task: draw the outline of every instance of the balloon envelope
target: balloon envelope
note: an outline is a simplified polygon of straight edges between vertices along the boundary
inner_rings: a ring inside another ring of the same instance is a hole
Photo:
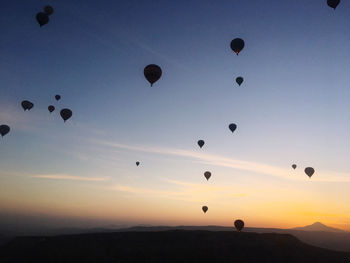
[[[208,207],[207,206],[203,206],[202,209],[205,214],[208,210]]]
[[[52,105],[48,106],[48,109],[51,114],[55,109],[56,108]]]
[[[293,169],[296,169],[297,167],[296,163],[295,165],[294,163],[292,166]]]
[[[328,6],[334,9],[336,9],[337,5],[338,6],[340,2],[340,0],[327,0],[327,2]]]
[[[6,135],[8,132],[9,134],[10,129],[11,128],[7,125],[0,125],[0,133],[2,137]]]
[[[54,10],[52,6],[48,5],[46,6],[45,6],[43,10],[44,10],[45,14],[49,15],[48,16],[53,14],[54,12]]]
[[[140,162],[137,161],[136,164],[136,166],[139,166]]]
[[[204,173],[204,175],[207,180],[209,180],[209,179],[211,176],[211,172],[207,171]]]
[[[239,38],[236,38],[232,40],[230,45],[232,50],[238,55],[243,49],[245,45],[244,41],[243,40]]]
[[[240,232],[244,227],[244,222],[241,220],[239,219],[235,221],[234,224],[235,228]]]
[[[61,116],[64,121],[64,122],[69,119],[72,115],[72,111],[69,109],[62,109],[60,113]]]
[[[34,104],[31,102],[27,100],[25,100],[21,102],[21,105],[25,112],[27,109],[28,111],[33,108]]]
[[[162,74],[162,70],[161,69],[158,65],[152,64],[148,65],[144,68],[144,75],[146,79],[150,82],[151,86],[158,80],[159,80]]]
[[[229,129],[230,129],[232,133],[236,130],[237,126],[236,124],[232,123],[230,124],[229,125]]]
[[[198,140],[198,142],[197,142],[200,148],[202,148],[203,147],[205,143],[204,140]]]
[[[236,81],[239,86],[243,83],[244,80],[243,77],[238,77],[237,76]]]
[[[55,98],[58,102],[61,98],[61,96],[59,95],[55,95]]]
[[[40,26],[41,27],[49,22],[49,17],[46,13],[42,12],[40,12],[36,15],[36,19]]]
[[[314,168],[310,167],[306,167],[308,168],[305,168],[305,173],[311,178],[315,171]]]

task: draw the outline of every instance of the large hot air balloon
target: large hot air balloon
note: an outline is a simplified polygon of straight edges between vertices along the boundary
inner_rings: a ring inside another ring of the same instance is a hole
[[[211,176],[211,172],[207,171],[204,173],[204,175],[207,180],[209,180],[209,179]]]
[[[58,102],[61,98],[61,96],[59,95],[55,95],[55,98]]]
[[[60,114],[62,118],[64,121],[65,123],[72,115],[72,111],[70,109],[64,108],[66,109],[62,109],[60,112]]]
[[[238,77],[237,76],[236,81],[239,86],[243,83],[244,80],[243,77]]]
[[[327,2],[328,6],[334,9],[335,10],[338,5],[339,5],[340,1],[341,0],[327,0]]]
[[[55,109],[56,108],[52,105],[48,106],[48,109],[51,114]]]
[[[293,169],[296,169],[297,167],[296,163],[295,165],[294,163],[292,166]]]
[[[198,144],[201,149],[203,147],[205,143],[204,140],[198,140],[197,144]]]
[[[244,221],[243,221],[239,219],[235,221],[234,224],[234,225],[237,230],[238,231],[240,232],[244,227]]]
[[[9,134],[10,129],[11,128],[7,125],[0,125],[0,133],[1,137],[5,136],[8,132]]]
[[[25,100],[21,102],[21,105],[25,112],[27,109],[28,111],[33,108],[34,104],[32,102]]]
[[[230,129],[232,133],[236,130],[237,126],[236,124],[232,123],[230,124],[229,125],[229,129]]]
[[[308,168],[305,168],[305,173],[311,178],[315,171],[314,168],[310,167],[306,167]]]
[[[232,50],[238,55],[243,49],[245,45],[244,41],[243,40],[239,38],[236,38],[232,40],[230,45]]]
[[[136,166],[139,166],[140,162],[138,160],[136,163]]]
[[[161,69],[158,65],[152,64],[150,64],[144,68],[144,75],[146,79],[150,82],[151,86],[158,80],[159,80],[162,74],[162,70]]]
[[[207,206],[203,206],[202,209],[202,210],[205,214],[208,210],[208,207]]]
[[[49,21],[49,17],[46,13],[42,12],[40,12],[36,15],[36,19],[40,26],[41,27],[48,23]]]
[[[48,5],[46,6],[45,6],[43,10],[45,11],[43,12],[49,16],[53,14],[54,12],[54,10],[52,6]]]

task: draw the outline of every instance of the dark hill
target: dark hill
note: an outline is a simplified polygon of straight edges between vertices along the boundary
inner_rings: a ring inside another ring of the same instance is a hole
[[[350,253],[338,252],[319,248],[304,244],[294,237],[287,234],[266,234],[229,232],[193,231],[176,230],[174,231],[150,232],[124,232],[59,236],[51,237],[20,237],[0,248],[0,262],[4,263],[11,262],[33,262],[37,263],[72,262],[76,263],[81,262],[87,263],[92,262],[160,262],[164,263],[169,262],[242,262],[246,263],[255,262],[282,262],[286,263],[291,262],[343,263],[350,262]]]

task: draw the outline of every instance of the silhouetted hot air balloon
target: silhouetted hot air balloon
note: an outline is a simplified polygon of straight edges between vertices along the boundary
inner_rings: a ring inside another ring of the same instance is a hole
[[[66,109],[62,109],[60,112],[60,114],[62,118],[64,121],[65,123],[70,117],[71,119],[72,113],[73,112],[69,109],[65,108]]]
[[[234,224],[234,225],[238,232],[239,231],[240,232],[244,227],[244,222],[241,220],[239,219],[235,221]]]
[[[47,14],[49,16],[53,14],[54,12],[54,10],[52,6],[48,5],[46,6],[45,6],[43,10],[44,10],[45,14]]]
[[[56,108],[52,105],[48,106],[48,109],[51,114],[55,109]]]
[[[41,27],[49,22],[49,17],[46,13],[42,12],[40,12],[36,15],[36,19],[40,26]]]
[[[208,210],[208,207],[207,206],[203,206],[202,209],[205,214]]]
[[[327,2],[328,6],[334,9],[335,10],[338,5],[339,5],[340,1],[341,0],[327,0]]]
[[[245,45],[244,41],[243,40],[239,38],[236,38],[232,40],[230,45],[232,50],[238,55],[243,49]]]
[[[201,149],[203,147],[205,143],[204,140],[198,140],[197,144],[198,144]]]
[[[229,125],[229,129],[230,129],[232,133],[236,130],[237,126],[236,124],[232,123],[230,124]]]
[[[55,98],[58,102],[61,98],[61,96],[59,95],[55,95]]]
[[[139,166],[140,162],[138,160],[136,163],[136,166]]]
[[[209,180],[209,179],[211,176],[211,172],[207,171],[204,173],[204,175],[207,180]]]
[[[158,80],[159,80],[162,74],[162,70],[161,69],[158,65],[152,64],[150,64],[144,68],[144,75],[146,79],[150,82],[151,86]]]
[[[314,168],[310,167],[306,167],[308,168],[305,168],[305,173],[311,178],[315,171]]]
[[[297,167],[296,163],[295,165],[294,163],[292,166],[293,169],[296,169]]]
[[[244,80],[243,77],[238,77],[237,76],[236,81],[239,86],[243,83]]]
[[[1,137],[2,137],[9,133],[10,129],[11,128],[7,125],[0,125],[0,133]]]
[[[21,102],[21,105],[25,112],[27,109],[28,111],[33,108],[34,104],[32,102],[25,100]]]

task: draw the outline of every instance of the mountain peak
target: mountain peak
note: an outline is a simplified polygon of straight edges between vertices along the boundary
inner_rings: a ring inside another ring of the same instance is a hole
[[[303,227],[299,227],[293,228],[294,230],[311,231],[315,231],[332,232],[344,232],[343,230],[327,226],[320,222],[315,222],[315,223]]]

